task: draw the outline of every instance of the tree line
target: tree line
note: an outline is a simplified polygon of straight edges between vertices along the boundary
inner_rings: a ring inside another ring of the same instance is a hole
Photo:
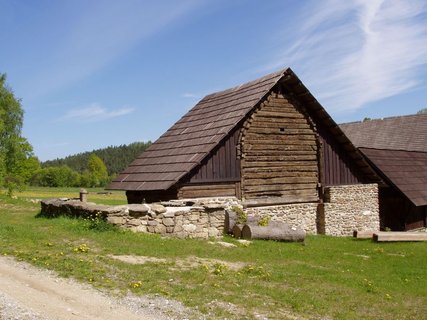
[[[128,145],[112,146],[87,152],[80,153],[75,155],[71,155],[64,158],[46,161],[41,164],[43,168],[52,167],[59,167],[65,165],[77,172],[82,173],[87,169],[87,164],[91,155],[94,154],[102,160],[107,168],[108,175],[111,176],[122,172],[130,163],[132,161],[148,147],[152,143],[149,141],[147,142],[135,142]]]
[[[22,135],[23,118],[24,114],[20,99],[16,98],[12,90],[6,83],[6,74],[0,74],[0,188],[5,188],[8,194],[12,195],[14,191],[23,189],[27,185],[54,187],[104,187],[133,160],[149,146],[152,142],[136,142],[129,145],[123,145],[116,147],[112,146],[102,149],[98,149],[91,152],[86,152],[64,158],[41,163],[34,154],[32,146]]]
[[[122,171],[140,154],[152,143],[150,142],[136,142],[128,145],[112,146],[104,148],[65,157],[66,158],[52,160],[41,163],[41,167],[34,174],[31,179],[30,184],[35,186],[56,187],[104,187]]]

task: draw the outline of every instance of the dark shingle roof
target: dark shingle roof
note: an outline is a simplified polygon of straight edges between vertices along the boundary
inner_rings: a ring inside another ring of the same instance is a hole
[[[427,114],[421,114],[419,115],[414,115],[394,117],[379,119],[369,120],[362,122],[357,122],[342,124],[340,126],[343,131],[352,141],[355,146],[369,148],[427,152]]]
[[[427,152],[418,152],[395,150],[385,150],[360,148],[363,154],[382,172],[386,179],[399,189],[414,205],[419,206],[427,205]]]
[[[108,189],[130,190],[135,191],[166,190],[175,184],[205,159],[210,153],[238,124],[242,122],[272,89],[279,82],[291,92],[293,97],[297,99],[332,133],[361,171],[373,181],[379,181],[378,177],[363,157],[325,110],[312,95],[291,69],[288,68],[233,88],[206,96],[135,160],[109,185]]]
[[[288,70],[281,70],[258,79],[230,89],[209,95],[205,97],[156,141],[110,184],[109,189],[136,190],[166,190],[201,162],[207,155],[253,108],[285,74]]]
[[[394,117],[342,124],[340,126],[345,133],[350,139],[382,174],[385,180],[402,192],[414,205],[418,206],[427,205],[427,114],[414,115]]]

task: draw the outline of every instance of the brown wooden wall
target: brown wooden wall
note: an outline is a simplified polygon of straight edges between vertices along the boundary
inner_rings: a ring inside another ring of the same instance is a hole
[[[421,206],[417,207],[404,196],[402,194],[390,187],[381,187],[379,195],[380,223],[381,230],[388,228],[394,231],[406,231],[414,229],[427,227],[427,206]]]
[[[331,133],[326,130],[320,125],[318,127],[318,131],[322,145],[322,158],[323,164],[322,185],[329,186],[345,185],[362,183],[363,178],[362,178],[355,165],[353,160],[349,156],[342,146]]]
[[[196,184],[211,182],[240,182],[240,160],[237,156],[237,147],[239,135],[239,130],[235,130],[219,145],[209,157],[202,162],[201,166],[197,168],[195,172],[194,172],[185,183]]]
[[[241,156],[242,194],[245,199],[251,199],[267,197],[273,197],[290,198],[296,201],[316,201],[318,197],[317,184],[319,180],[318,151],[315,132],[310,123],[310,119],[296,106],[290,102],[282,95],[271,93],[265,102],[261,103],[244,125],[240,140]]]
[[[232,196],[236,196],[236,185],[240,188],[240,183],[227,182],[229,183],[222,183],[214,184],[212,183],[195,185],[197,184],[184,185],[179,188],[178,195],[178,199],[192,198],[207,197],[217,197]]]

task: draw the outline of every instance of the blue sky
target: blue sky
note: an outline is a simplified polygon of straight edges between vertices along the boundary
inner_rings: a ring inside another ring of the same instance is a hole
[[[98,0],[0,0],[0,72],[8,74],[8,82],[25,109],[24,134],[33,146],[36,154],[42,161],[102,147],[156,139],[206,94],[240,84],[285,67],[291,67],[312,93],[338,123],[360,120],[366,117],[377,118],[414,113],[427,106],[427,2],[422,0],[401,1],[385,0],[327,0],[323,1],[273,0],[182,0],[178,1]]]

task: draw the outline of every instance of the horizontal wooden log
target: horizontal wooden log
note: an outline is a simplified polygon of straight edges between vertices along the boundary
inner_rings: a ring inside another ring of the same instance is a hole
[[[373,236],[373,240],[377,242],[387,242],[416,241],[427,241],[427,232],[375,232]]]
[[[317,153],[313,151],[312,152],[313,147],[308,147],[307,150],[293,150],[295,151],[287,150],[270,150],[267,152],[264,150],[248,150],[243,158],[251,157],[264,156],[268,155],[269,156],[284,156],[301,155],[305,155],[309,154],[312,155]]]
[[[236,192],[235,183],[231,183],[229,184],[224,184],[212,185],[208,184],[204,185],[186,186],[181,187],[178,192],[178,198],[195,198],[200,197],[223,196],[235,196]]]
[[[255,239],[270,240],[283,241],[296,242],[300,242],[304,241],[305,237],[305,232],[300,229],[295,229],[290,228],[288,224],[282,223],[270,223],[270,225],[266,226],[248,225],[244,225],[242,229],[242,238],[250,240]]]
[[[245,183],[244,188],[245,192],[271,191],[275,191],[296,190],[302,190],[306,189],[313,190],[317,190],[317,184],[315,183],[292,183],[290,184],[282,184],[268,185],[260,184],[262,185],[257,185],[247,186]]]
[[[278,185],[293,184],[291,185],[300,184],[308,184],[306,183],[317,184],[318,182],[318,178],[316,177],[288,177],[261,179],[250,179],[253,177],[249,177],[245,179],[245,186],[266,185],[273,185],[280,184]]]
[[[255,207],[273,206],[290,204],[299,203],[307,203],[318,202],[318,197],[314,195],[308,197],[291,196],[287,197],[279,197],[261,198],[249,200],[247,200],[242,203],[244,207],[244,208]]]
[[[250,152],[247,156],[251,155],[254,156],[262,156],[267,154],[269,155],[273,155],[278,156],[282,155],[285,156],[294,155],[317,154],[316,151],[316,147],[308,146],[304,146],[284,145],[282,149],[276,150],[269,150],[268,153],[267,153],[263,150],[250,150]]]
[[[271,167],[246,167],[246,163],[242,168],[243,177],[251,176],[256,173],[262,175],[263,178],[265,173],[273,173],[273,175],[276,171],[278,175],[283,173],[285,177],[287,173],[294,172],[298,174],[309,176],[314,174],[317,175],[318,171],[318,166],[290,167],[277,166]],[[253,177],[256,178],[255,174]]]
[[[316,141],[308,140],[289,140],[284,144],[272,145],[261,143],[263,144],[249,144],[246,140],[243,146],[243,150],[248,150],[246,151],[255,150],[255,151],[262,150],[266,151],[273,150],[290,150],[292,145],[297,150],[307,150],[307,147],[310,146],[317,148],[317,146]]]
[[[290,153],[287,155],[269,155],[271,154],[265,155],[259,155],[257,156],[249,155],[245,157],[246,161],[310,161],[315,160],[313,161],[317,162],[317,156],[315,152],[310,153],[312,154],[293,155],[295,154]]]
[[[301,198],[301,202],[310,202],[314,197],[318,198],[318,194],[317,190],[312,190],[308,189],[306,190],[277,190],[255,191],[249,192],[244,190],[244,195],[245,199],[255,199],[277,197],[281,197],[285,198],[290,197],[297,197]]]
[[[268,104],[268,105],[263,106],[262,109],[263,111],[272,112],[276,112],[293,113],[298,113],[298,112],[293,106],[289,105],[282,105],[280,106]]]
[[[285,108],[288,109],[296,110],[294,105],[293,105],[286,99],[276,99],[272,100],[269,100],[266,102],[262,108],[263,109],[268,108],[266,107],[277,109]]]
[[[270,125],[272,126],[266,127],[252,126],[250,127],[250,131],[245,134],[246,138],[260,134],[284,136],[291,135],[306,135],[315,136],[315,132],[309,128],[294,128],[279,124]]]
[[[255,171],[250,173],[250,175],[245,175],[245,181],[249,181],[251,179],[260,179],[283,178],[288,178],[286,177],[293,178],[297,177],[310,178],[314,178],[318,181],[318,175],[317,171],[303,171],[305,172],[297,171],[282,171],[284,170],[276,171],[268,169]]]
[[[317,169],[317,161],[310,160],[308,161],[255,161],[247,161],[246,159],[244,168],[259,167],[269,167],[282,168],[295,167],[297,171],[300,167],[308,166],[311,167],[316,167]]]
[[[373,238],[373,234],[377,231],[371,230],[363,230],[365,231],[354,230],[353,233],[353,237],[359,239],[369,239]]]
[[[289,125],[303,125],[306,127],[309,125],[307,119],[303,118],[288,118],[280,117],[282,118],[260,116],[252,119],[251,120],[252,125],[256,125],[260,123],[281,123]]]
[[[256,113],[256,118],[279,118],[296,119],[300,120],[305,119],[304,115],[291,112],[277,112],[263,111],[261,110]]]
[[[316,136],[314,132],[296,132],[296,130],[293,132],[287,132],[285,128],[283,128],[285,131],[281,132],[279,128],[260,128],[256,130],[251,130],[250,132],[246,133],[243,140],[245,144],[249,143],[251,144],[260,143],[264,143],[270,141],[274,142],[275,141],[280,141],[282,142],[306,140],[314,141],[316,140]]]
[[[303,121],[297,123],[288,121],[282,118],[281,121],[271,119],[262,121],[257,121],[253,122],[250,126],[252,128],[268,128],[272,126],[279,128],[282,127],[289,129],[296,130],[310,130],[310,129],[309,125],[305,122],[301,122]]]

